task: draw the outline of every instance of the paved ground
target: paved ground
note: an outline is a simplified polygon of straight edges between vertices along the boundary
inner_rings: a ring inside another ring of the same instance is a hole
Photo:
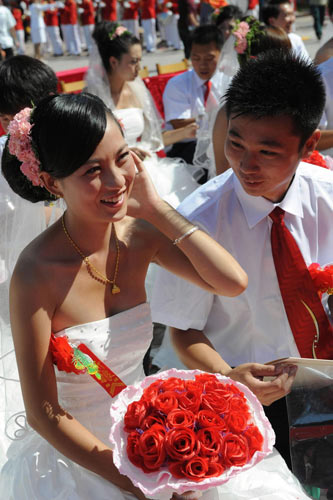
[[[298,12],[296,22],[296,33],[303,37],[304,42],[311,57],[314,57],[319,47],[331,36],[333,36],[333,27],[328,18],[326,22],[327,23],[322,40],[319,42],[316,38],[312,25],[313,25],[312,18],[307,11],[302,12]],[[156,74],[156,63],[167,64],[180,61],[184,56],[183,50],[177,50],[167,49],[163,49],[159,49],[153,54],[148,54],[144,51],[142,66],[147,66],[151,74]],[[57,58],[51,57],[45,57],[44,61],[48,63],[55,71],[59,71],[86,66],[88,65],[88,56],[85,55],[81,56],[66,56]],[[32,46],[29,42],[27,49],[28,55],[32,55]]]

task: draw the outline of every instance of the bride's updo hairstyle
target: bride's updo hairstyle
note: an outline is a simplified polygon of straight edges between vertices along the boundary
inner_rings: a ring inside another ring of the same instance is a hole
[[[47,172],[55,178],[64,178],[70,175],[86,162],[91,156],[102,139],[105,133],[108,115],[116,121],[112,113],[98,97],[87,93],[79,94],[64,94],[49,96],[43,99],[31,113],[30,121],[32,125],[30,133],[32,150],[40,163],[39,170]],[[9,140],[8,138],[2,159],[2,172],[12,190],[20,196],[32,202],[45,201],[51,201],[56,198],[42,186],[35,186],[21,171],[21,162],[9,152],[8,146]]]
[[[111,55],[120,61],[123,55],[128,53],[132,45],[140,44],[140,40],[131,33],[115,22],[107,21],[103,21],[97,24],[92,35],[97,45],[100,56],[104,67],[107,73],[111,73],[110,59]]]
[[[246,37],[251,40],[247,44],[247,49],[242,53],[238,53],[238,60],[240,65],[244,64],[249,58],[255,58],[261,53],[273,50],[277,50],[288,51],[292,48],[290,40],[286,32],[282,28],[265,25],[252,16],[247,16],[240,21],[247,23],[249,27],[249,32]],[[249,37],[250,32],[251,36]]]

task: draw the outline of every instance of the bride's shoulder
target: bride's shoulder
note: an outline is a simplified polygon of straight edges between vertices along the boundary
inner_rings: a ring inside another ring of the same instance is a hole
[[[28,244],[21,252],[18,259],[14,270],[13,275],[18,282],[25,283],[23,282],[29,283],[32,287],[37,284],[41,285],[43,282],[50,283],[54,277],[56,264],[61,253],[59,242],[59,231],[58,224],[56,223],[45,230]]]

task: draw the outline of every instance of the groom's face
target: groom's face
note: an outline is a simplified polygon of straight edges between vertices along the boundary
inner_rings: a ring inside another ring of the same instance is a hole
[[[296,132],[293,121],[290,116],[280,116],[259,118],[249,115],[230,115],[225,146],[225,153],[228,161],[244,190],[252,196],[262,196],[273,202],[280,202],[285,195],[291,183],[301,158],[307,155],[313,150],[320,135],[320,131],[315,131],[302,148],[300,148],[301,138]]]
[[[192,44],[191,53],[191,60],[193,68],[196,73],[203,81],[207,81],[212,77],[216,70],[220,54],[220,50],[216,46],[215,42],[210,42],[212,43],[202,45],[194,43]]]

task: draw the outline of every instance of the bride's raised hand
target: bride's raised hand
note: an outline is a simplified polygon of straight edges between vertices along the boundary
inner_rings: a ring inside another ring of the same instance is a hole
[[[162,201],[156,190],[150,177],[145,168],[143,163],[135,153],[132,150],[131,152],[137,171],[128,203],[128,215],[137,218],[149,219],[150,214],[153,212],[158,203]]]

